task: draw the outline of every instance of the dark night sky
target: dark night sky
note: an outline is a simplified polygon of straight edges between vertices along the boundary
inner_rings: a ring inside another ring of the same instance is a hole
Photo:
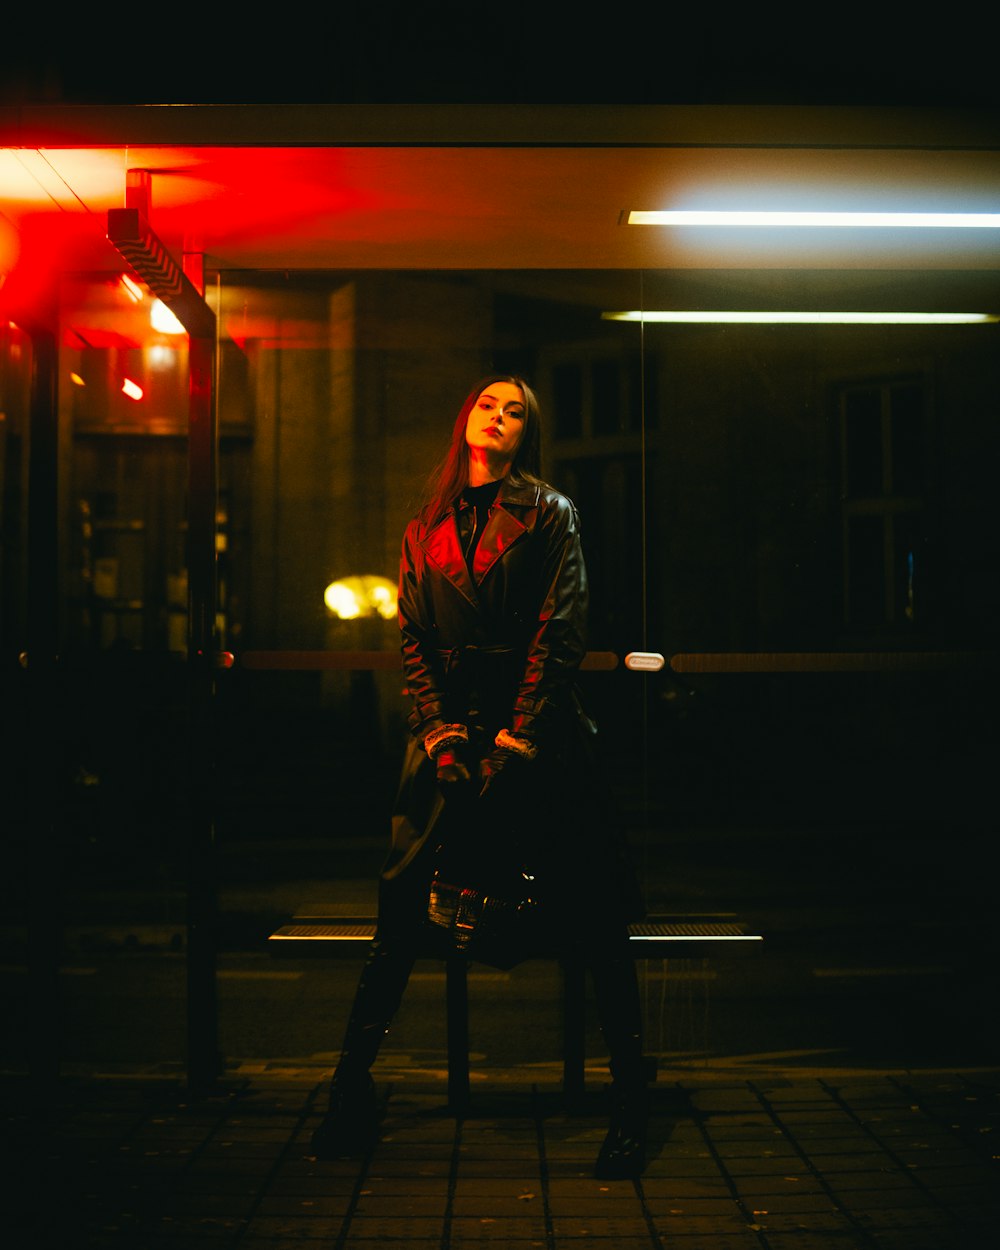
[[[226,18],[177,8],[166,18],[105,18],[100,8],[65,17],[45,30],[26,12],[5,19],[0,51],[0,103],[135,104],[139,103],[516,104],[788,104],[950,106],[978,108],[1000,104],[1000,77],[992,60],[992,40],[973,26],[952,30],[940,22],[926,31],[910,12],[896,30],[873,25],[870,7],[854,18],[846,9],[805,19],[765,13],[734,19],[715,7],[700,6],[701,17],[662,3],[585,10],[578,4],[512,2],[491,8],[468,0],[467,4],[369,4],[305,9],[289,3],[260,12],[226,9]]]

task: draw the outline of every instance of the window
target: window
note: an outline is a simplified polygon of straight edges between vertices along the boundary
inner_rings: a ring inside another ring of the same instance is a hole
[[[843,561],[843,594],[845,623],[853,630],[866,632],[915,626],[926,614],[926,532],[928,477],[929,424],[927,394],[923,379],[909,377],[843,386],[839,395]]]
[[[582,349],[579,357],[554,363],[551,368],[551,386],[555,436],[557,440],[589,439],[608,439],[624,435],[638,435],[643,425],[643,380],[640,354],[635,353],[590,357]],[[647,425],[657,406],[647,392],[645,397]]]

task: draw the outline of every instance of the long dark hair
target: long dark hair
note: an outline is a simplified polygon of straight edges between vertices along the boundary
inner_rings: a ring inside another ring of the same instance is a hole
[[[467,421],[472,408],[484,390],[500,381],[514,385],[522,391],[524,399],[524,421],[522,435],[517,447],[507,479],[513,486],[540,482],[541,444],[541,419],[537,397],[528,384],[517,375],[491,374],[477,382],[465,399],[454,424],[449,451],[431,475],[425,496],[425,514],[428,524],[432,525],[449,511],[469,482],[469,452],[466,440]]]

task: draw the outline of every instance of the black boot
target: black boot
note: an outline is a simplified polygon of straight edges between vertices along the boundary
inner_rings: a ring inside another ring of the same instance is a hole
[[[367,1071],[357,1082],[335,1077],[330,1096],[328,1111],[311,1138],[310,1153],[319,1159],[358,1157],[368,1153],[378,1141],[378,1118],[374,1082]]]
[[[356,1157],[372,1150],[378,1139],[378,1118],[375,1091],[370,1069],[402,998],[414,961],[411,955],[391,948],[381,941],[375,941],[372,946],[360,978],[338,1065],[332,1082],[328,1111],[311,1138],[311,1153],[318,1158]]]
[[[597,1179],[635,1179],[642,1175],[646,1165],[648,1110],[648,1095],[644,1086],[628,1092],[612,1092],[613,1105],[609,1129],[596,1160],[594,1174]]]
[[[595,1164],[595,1176],[599,1179],[634,1179],[641,1175],[646,1165],[647,1131],[649,1111],[647,1066],[642,1051],[641,1024],[641,1008],[634,960],[627,954],[619,958],[606,958],[590,962],[601,1029],[609,1050],[612,1081],[612,1109],[609,1129]]]

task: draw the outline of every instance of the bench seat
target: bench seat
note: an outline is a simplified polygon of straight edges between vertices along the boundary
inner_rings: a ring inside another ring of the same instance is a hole
[[[646,920],[629,926],[629,946],[636,959],[688,958],[759,950],[764,939],[733,915],[699,914],[653,915]],[[267,947],[277,957],[363,958],[375,934],[376,922],[372,915],[352,914],[350,906],[323,903],[303,905],[290,922],[271,932]],[[448,1102],[456,1110],[467,1104],[469,1093],[467,960],[458,955],[445,959],[448,1063]],[[562,958],[561,962],[563,986],[563,1090],[569,1102],[578,1101],[584,1092],[584,1052],[586,969],[577,961]]]

